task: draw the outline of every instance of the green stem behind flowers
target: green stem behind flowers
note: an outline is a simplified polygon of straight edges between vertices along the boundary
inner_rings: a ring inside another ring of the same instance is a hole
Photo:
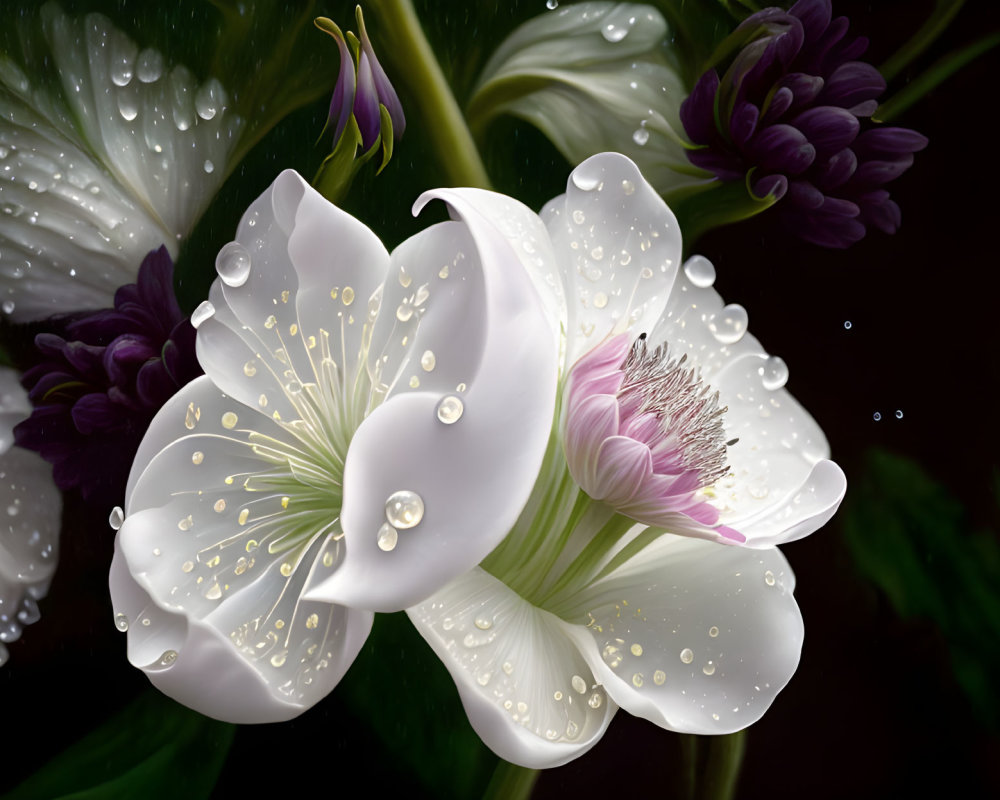
[[[522,800],[530,797],[534,786],[540,774],[539,770],[522,767],[500,760],[484,793],[484,800]]]
[[[891,81],[940,36],[957,14],[964,4],[964,0],[937,0],[934,10],[918,31],[883,64],[878,68],[887,82]]]
[[[746,730],[719,736],[703,736],[691,734],[679,734],[684,770],[684,784],[680,800],[733,800],[746,746]]]
[[[419,22],[411,0],[369,0],[373,16],[378,25],[379,49],[394,68],[391,74],[408,88],[407,99],[416,105],[425,125],[434,128],[428,139],[436,150],[437,159],[448,182],[452,185],[490,189],[490,180],[463,116]]]

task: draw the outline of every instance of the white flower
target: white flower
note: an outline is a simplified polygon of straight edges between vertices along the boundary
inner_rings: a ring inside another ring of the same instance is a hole
[[[531,491],[551,427],[557,371],[554,330],[519,259],[528,255],[498,227],[498,218],[471,210],[408,239],[390,255],[366,227],[329,203],[293,172],[284,172],[244,215],[235,240],[221,250],[209,300],[196,311],[198,357],[207,374],[181,390],[153,420],[132,467],[110,581],[117,626],[128,631],[128,658],[168,695],[208,715],[240,723],[288,719],[326,696],[347,669],[367,636],[374,611],[398,610],[418,602],[481,561],[507,534]],[[498,198],[508,219],[534,217],[514,201]],[[422,196],[416,209],[435,197],[452,197],[445,189]]]
[[[687,95],[679,74],[667,59],[664,44],[669,37],[668,25],[659,11],[650,5],[584,1],[546,12],[520,26],[499,47],[484,68],[467,111],[472,129],[478,133],[493,116],[505,113],[520,117],[539,128],[571,163],[576,164],[602,151],[621,151],[637,162],[648,180],[663,191],[700,183],[712,178],[711,174],[692,166],[687,158],[678,108]]]
[[[0,368],[0,517],[3,521],[0,525],[0,667],[8,660],[6,644],[18,639],[23,626],[39,619],[37,601],[44,597],[57,564],[61,508],[61,498],[52,481],[50,466],[35,453],[13,446],[13,427],[30,414],[31,408],[27,395],[18,382],[17,374],[12,369]]]
[[[0,308],[16,322],[29,321],[57,312],[111,306],[115,288],[133,281],[144,255],[164,244],[176,258],[179,239],[188,233],[226,176],[243,121],[227,111],[228,95],[215,77],[200,84],[185,66],[170,66],[162,54],[151,48],[142,49],[100,13],[73,20],[52,3],[41,8],[40,25],[48,52],[30,49],[33,59],[21,65],[0,54]],[[23,25],[26,43],[36,33]]]
[[[533,252],[554,252],[558,272],[546,272],[552,258],[527,263],[562,322],[565,338],[558,404],[562,407],[535,490],[509,537],[480,565],[407,612],[451,672],[474,728],[497,755],[529,767],[556,766],[582,754],[600,738],[618,706],[668,729],[704,734],[733,732],[761,717],[797,666],[803,633],[790,567],[774,545],[807,535],[828,520],[842,500],[846,482],[817,425],[783,387],[788,369],[748,334],[745,309],[723,303],[713,288],[714,267],[697,256],[680,268],[680,235],[675,218],[630,160],[618,154],[601,154],[578,166],[566,192],[543,209],[547,235],[523,220]],[[494,195],[453,189],[447,199],[462,214],[502,215]],[[583,394],[600,406],[598,414],[581,402]],[[574,477],[603,501],[589,497]],[[601,447],[619,448],[606,459]]]

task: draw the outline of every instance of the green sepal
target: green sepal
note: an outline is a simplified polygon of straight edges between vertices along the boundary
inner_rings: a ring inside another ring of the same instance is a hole
[[[710,229],[720,227],[747,219],[765,211],[777,202],[778,198],[771,194],[761,197],[754,194],[751,187],[755,169],[750,169],[744,182],[714,180],[666,194],[664,198],[677,217],[685,236],[685,251],[689,250],[698,238]]]
[[[36,798],[90,800],[140,798],[156,800],[181,797],[193,799],[210,798],[232,742],[235,726],[213,720],[178,704],[151,688],[118,714],[52,759],[36,773],[3,796],[3,800],[32,800]]]
[[[394,141],[392,122],[391,117],[385,105],[379,104],[380,120],[380,137],[383,155],[381,163],[375,175],[379,175],[387,165],[392,157]]]
[[[363,155],[360,159],[356,158],[357,148],[361,145],[362,138],[356,121],[352,115],[339,141],[329,155],[325,158],[312,181],[313,187],[328,200],[336,205],[340,205],[347,194],[354,178],[367,157]]]

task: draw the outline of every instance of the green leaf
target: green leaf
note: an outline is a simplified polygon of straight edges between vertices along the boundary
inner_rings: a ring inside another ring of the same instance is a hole
[[[938,38],[950,24],[964,4],[964,0],[936,0],[934,9],[917,32],[884,63],[880,65],[879,70],[887,82],[892,80]]]
[[[995,532],[971,532],[962,504],[915,463],[878,449],[868,453],[863,472],[854,479],[844,505],[843,520],[846,542],[860,572],[886,595],[900,617],[928,620],[937,626],[948,644],[955,678],[983,723],[995,729],[1000,726],[1000,693],[994,677],[1000,672],[1000,539]]]
[[[150,690],[121,712],[47,763],[42,769],[4,796],[2,800],[36,800],[42,798],[84,800],[112,800],[141,797],[145,800],[165,800],[181,797],[191,800],[210,797],[232,741],[235,726],[209,719],[178,704],[154,690]]]
[[[417,779],[432,796],[454,798],[481,798],[498,762],[470,726],[449,673],[416,631],[405,613],[376,615],[374,628],[364,648],[336,691],[338,696],[358,718],[369,722],[394,758],[405,763]]]

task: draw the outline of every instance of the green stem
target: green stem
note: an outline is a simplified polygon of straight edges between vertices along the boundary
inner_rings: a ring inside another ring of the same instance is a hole
[[[438,160],[448,181],[453,185],[490,189],[490,181],[465,120],[416,15],[411,0],[368,0],[377,17],[379,36],[379,48],[394,65],[393,77],[408,87],[408,100],[416,105],[424,123],[433,131],[428,138],[437,152]]]
[[[746,731],[740,731],[732,734],[717,736],[701,736],[690,734],[680,734],[682,754],[685,767],[683,799],[688,800],[730,800],[734,797],[746,745]]]
[[[883,64],[878,68],[888,83],[894,78],[935,41],[950,23],[964,4],[964,0],[937,0],[934,10],[918,31]]]
[[[530,797],[534,785],[540,774],[538,770],[522,767],[500,760],[484,793],[484,800],[520,800]]]
[[[878,108],[872,119],[878,122],[887,122],[901,114],[922,97],[956,72],[1000,43],[1000,32],[996,32],[940,59],[918,77],[909,83],[900,91]]]

